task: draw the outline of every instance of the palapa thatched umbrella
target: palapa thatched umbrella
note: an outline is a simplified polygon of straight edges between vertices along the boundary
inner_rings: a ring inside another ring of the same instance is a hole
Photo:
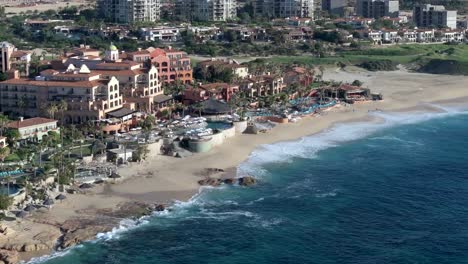
[[[24,211],[29,212],[31,212],[37,209],[36,207],[32,205],[29,205],[25,207],[24,210]]]
[[[118,174],[114,172],[108,177],[115,180],[114,181],[119,178],[120,178],[122,177]]]
[[[66,196],[62,194],[60,194],[54,199],[62,201],[66,199]]]
[[[79,188],[82,189],[89,189],[93,187],[93,185],[89,183],[84,183],[80,185]]]
[[[20,218],[24,218],[28,216],[28,212],[24,211],[19,211],[21,212],[16,213],[16,217]]]
[[[44,201],[43,205],[48,206],[50,206],[54,204],[54,200],[52,199],[46,199],[48,200]]]

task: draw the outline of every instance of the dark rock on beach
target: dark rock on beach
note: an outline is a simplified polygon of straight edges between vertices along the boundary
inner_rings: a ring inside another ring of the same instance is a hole
[[[198,181],[199,185],[204,186],[217,186],[221,185],[222,181],[219,179],[209,178],[205,178],[207,179],[200,180]]]
[[[236,183],[236,179],[234,178],[228,178],[223,180],[224,184],[227,184],[232,185]]]
[[[19,255],[17,251],[3,250],[4,249],[0,250],[0,263],[11,264],[15,264],[19,262]]]

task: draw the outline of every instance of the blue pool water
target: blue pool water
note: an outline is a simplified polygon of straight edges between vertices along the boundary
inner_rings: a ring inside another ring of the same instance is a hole
[[[468,114],[432,114],[428,115],[376,114],[387,121],[380,124],[352,124],[340,125],[327,132],[295,141],[264,146],[255,151],[248,160],[240,166],[241,173],[250,173],[259,178],[259,184],[251,188],[225,186],[219,189],[206,189],[190,202],[176,205],[173,212],[156,215],[144,220],[144,224],[123,232],[115,232],[103,235],[96,241],[87,243],[44,261],[48,264],[65,263],[71,264],[98,263],[156,263],[160,264],[205,263],[319,263],[360,263],[468,263]],[[125,224],[132,227],[132,221]]]
[[[19,186],[14,184],[10,184],[9,188],[6,184],[4,185],[0,185],[0,194],[5,195],[7,194],[10,195],[17,193],[20,189],[20,187]]]
[[[228,128],[232,127],[232,124],[227,122],[223,122],[219,121],[220,122],[207,122],[207,128],[222,130],[228,129]]]

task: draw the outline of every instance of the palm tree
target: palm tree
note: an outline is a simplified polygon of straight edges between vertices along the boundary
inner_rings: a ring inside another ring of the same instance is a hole
[[[202,106],[201,102],[197,102],[196,104],[192,105],[193,110],[198,111],[200,118],[201,116],[201,112],[203,108],[203,104]]]
[[[321,75],[317,76],[320,81],[323,80],[323,75],[325,70],[324,66],[320,65],[319,68],[320,74]]]
[[[28,106],[29,102],[28,103],[28,99],[26,95],[24,95],[20,97],[18,101],[18,108],[20,108],[22,113],[21,113],[23,117],[25,115],[25,111]]]
[[[64,100],[62,100],[58,103],[57,108],[59,112],[60,110],[61,116],[61,123],[63,126],[64,122],[64,110],[65,112],[68,108],[68,105],[66,101]]]
[[[2,114],[0,114],[0,137],[3,136],[3,132],[10,121],[9,121],[8,117]]]
[[[2,147],[0,147],[0,159],[2,163],[2,167],[3,165],[4,160],[10,153],[10,149],[6,146]]]
[[[7,197],[10,193],[10,183],[12,179],[12,177],[8,175],[9,176],[5,176],[4,179],[6,181],[7,185]]]
[[[52,103],[47,105],[46,105],[44,110],[45,110],[46,113],[49,118],[54,119],[55,119],[55,115],[58,111],[58,106],[56,104]]]

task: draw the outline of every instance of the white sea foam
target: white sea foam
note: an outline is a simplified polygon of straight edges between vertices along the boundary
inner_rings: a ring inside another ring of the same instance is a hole
[[[358,122],[354,123],[338,124],[320,133],[311,136],[307,136],[295,141],[290,141],[264,145],[253,151],[247,160],[239,166],[238,171],[240,175],[253,175],[257,177],[262,177],[266,172],[263,164],[275,163],[290,162],[292,158],[316,158],[318,152],[330,148],[335,147],[341,144],[366,137],[382,129],[402,125],[413,124],[431,120],[429,119],[439,118],[468,113],[460,110],[462,108],[448,107],[443,108],[436,104],[443,112],[432,113],[424,112],[413,113],[385,112],[374,112],[369,114],[381,122]],[[411,142],[417,145],[418,142]]]

